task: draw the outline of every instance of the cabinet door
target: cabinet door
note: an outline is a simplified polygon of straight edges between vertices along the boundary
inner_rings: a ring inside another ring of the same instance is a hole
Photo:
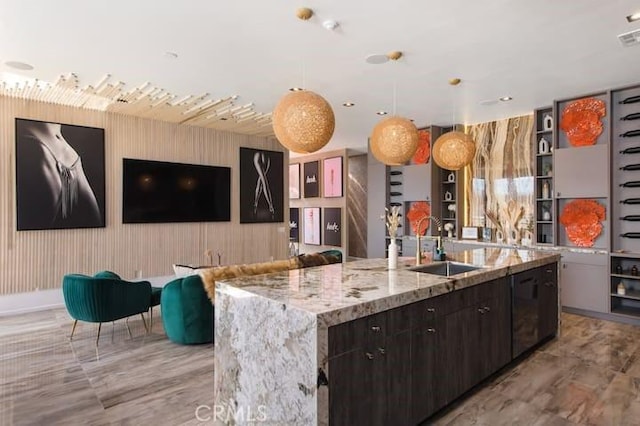
[[[386,420],[385,425],[397,424],[395,425],[411,424],[410,420],[411,370],[411,331],[407,330],[396,334],[387,338],[383,349],[385,358],[384,373],[386,386],[382,386],[376,387],[375,392],[378,396],[374,398],[374,404],[380,401],[380,404],[386,404]]]
[[[443,373],[443,369],[437,367],[436,360],[437,343],[436,336],[439,332],[438,327],[434,324],[417,327],[412,330],[411,353],[411,405],[412,409],[411,416],[411,424],[417,424],[423,421],[439,409],[444,406],[444,401],[442,400],[441,387],[445,383],[438,383],[439,375]]]
[[[541,283],[540,287],[539,308],[539,327],[538,334],[540,340],[557,334],[558,316],[558,302],[557,269],[557,263],[540,268]]]
[[[509,285],[505,280],[501,279],[494,284],[500,286],[497,296],[487,300],[477,305],[479,333],[479,345],[477,353],[483,354],[483,356],[475,356],[479,364],[479,381],[497,371],[511,361],[511,313],[509,295]]]
[[[561,279],[561,300],[562,306],[604,313],[608,311],[608,273],[606,265],[597,265],[577,263],[563,261],[560,277]]]
[[[608,197],[609,190],[608,145],[594,145],[585,147],[556,149],[554,155],[554,165],[553,169],[555,189],[555,195],[560,198]]]
[[[478,348],[479,342],[478,313],[475,306],[470,306],[445,315],[442,319],[441,332],[437,334],[437,348],[436,363],[444,376],[440,392],[444,403],[448,404],[475,384],[479,375],[477,358],[479,354]]]
[[[377,363],[382,362],[382,358],[373,356],[360,348],[340,355],[329,360],[329,391],[330,425],[373,424],[373,395],[371,391],[374,385],[374,371]]]
[[[421,201],[419,200],[429,201],[431,195],[430,191],[431,185],[431,163],[426,164],[408,165],[403,167],[403,199],[406,201]]]

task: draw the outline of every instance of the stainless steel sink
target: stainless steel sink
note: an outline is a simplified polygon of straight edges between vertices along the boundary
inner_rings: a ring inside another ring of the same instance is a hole
[[[449,277],[450,276],[473,271],[477,270],[482,268],[476,266],[448,261],[418,266],[410,268],[413,271]]]

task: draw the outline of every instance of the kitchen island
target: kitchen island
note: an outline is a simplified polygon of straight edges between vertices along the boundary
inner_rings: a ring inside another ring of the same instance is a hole
[[[557,254],[537,251],[487,248],[448,254],[449,260],[481,267],[476,270],[448,277],[412,271],[415,259],[401,258],[397,270],[388,270],[386,259],[371,259],[216,282],[214,383],[216,419],[219,423],[249,424],[261,421],[272,424],[414,424],[421,421],[512,360],[512,285],[516,276],[520,282],[534,284],[536,292],[547,294],[538,305],[524,304],[526,310],[535,310],[535,325],[514,316],[513,325],[536,330],[534,341],[524,343],[532,347],[541,339],[555,333],[557,326]]]

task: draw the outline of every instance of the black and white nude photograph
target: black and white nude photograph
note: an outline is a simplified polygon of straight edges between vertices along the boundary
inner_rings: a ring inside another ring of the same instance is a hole
[[[16,182],[17,230],[38,230],[105,227],[105,168],[104,129],[16,118]]]
[[[283,153],[278,151],[260,150],[240,147],[240,223],[284,222],[284,202]]]

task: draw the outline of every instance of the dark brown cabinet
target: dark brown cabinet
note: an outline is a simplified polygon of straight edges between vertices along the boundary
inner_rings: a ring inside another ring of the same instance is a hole
[[[394,309],[329,328],[329,389],[330,419],[332,425],[344,425],[365,424],[370,425],[409,424],[409,407],[407,403],[410,393],[410,354],[411,336],[409,328],[409,308],[404,307]]]
[[[505,277],[488,282],[345,323],[329,328],[329,397],[331,425],[382,424],[407,425],[420,423],[511,361],[512,339],[512,314],[511,277]],[[544,337],[554,334],[557,326],[557,266],[553,264],[530,271],[541,282],[536,327],[536,335]]]
[[[538,335],[540,340],[557,334],[558,318],[558,294],[557,271],[557,264],[553,263],[539,268],[541,280],[539,308],[538,314],[539,322]]]

